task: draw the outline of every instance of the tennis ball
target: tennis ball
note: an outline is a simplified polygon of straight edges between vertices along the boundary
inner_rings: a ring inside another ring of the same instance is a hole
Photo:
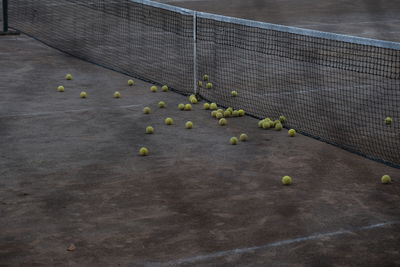
[[[223,114],[224,110],[222,109],[218,109],[217,112],[219,112]]]
[[[203,82],[202,81],[198,81],[198,86],[201,87],[203,86]]]
[[[284,123],[286,120],[285,116],[281,115],[279,118],[279,121],[282,123]]]
[[[142,147],[141,149],[140,147],[139,154],[141,156],[147,156],[149,153],[148,149],[144,147]]]
[[[289,131],[288,129],[288,134],[290,137],[294,137],[296,135],[296,131],[294,129],[290,129]]]
[[[233,118],[234,117],[238,117],[239,116],[239,112],[236,110],[235,109],[232,113]]]
[[[150,89],[151,92],[157,92],[158,88],[157,86],[151,86]]]
[[[193,96],[190,100],[191,103],[194,104],[198,103],[198,100],[194,97]]]
[[[248,139],[248,138],[247,134],[243,133],[242,133],[239,138],[240,141],[247,141]]]
[[[146,134],[153,134],[154,132],[154,128],[151,126],[147,126],[146,129]]]
[[[165,108],[166,106],[165,102],[161,101],[158,103],[159,108]]]
[[[231,94],[232,97],[236,97],[238,95],[237,91],[232,91]]]
[[[219,113],[215,110],[214,110],[211,112],[211,116],[215,118],[216,118],[216,114]]]
[[[258,127],[261,128],[264,126],[262,125],[264,121],[265,120],[261,120],[259,121],[258,122]]]
[[[167,92],[169,89],[167,85],[163,85],[161,88],[161,89],[163,92]]]
[[[238,139],[235,137],[231,137],[230,140],[230,144],[235,145],[238,143]]]
[[[116,91],[113,96],[115,98],[120,98],[121,96],[121,94],[117,91]]]
[[[171,118],[166,118],[164,122],[165,122],[166,125],[172,125],[173,123],[173,119]]]
[[[64,88],[65,90],[64,86],[58,86],[57,89],[58,92],[64,92]]]
[[[143,109],[143,113],[145,114],[149,114],[151,111],[152,110],[148,107],[146,107]]]
[[[221,112],[217,112],[215,117],[218,119],[219,119],[223,118],[223,114]]]
[[[65,78],[67,79],[65,80],[72,80],[73,78],[71,74],[66,74]]]
[[[229,110],[225,110],[223,114],[225,118],[226,117],[230,117],[231,116],[231,112]]]
[[[206,81],[210,80],[209,79],[209,76],[206,74],[203,75],[203,80]]]
[[[190,121],[187,121],[185,124],[186,129],[192,129],[193,125],[194,124]]]
[[[128,84],[129,86],[133,86],[134,85],[134,81],[130,79],[129,81],[128,79]]]
[[[240,117],[245,115],[245,111],[243,109],[239,109],[238,112],[238,114]]]
[[[205,110],[209,110],[210,108],[210,104],[209,103],[205,103],[204,102],[203,107]]]
[[[184,110],[185,106],[185,105],[181,103],[181,104],[178,105],[178,109],[183,110]]]
[[[185,111],[191,111],[192,109],[192,108],[191,104],[186,104],[184,108]]]
[[[217,110],[218,108],[217,104],[215,103],[211,103],[210,105],[210,109],[213,110]]]
[[[80,93],[80,97],[82,98],[86,98],[87,97],[87,93],[83,91]]]
[[[221,118],[219,121],[219,125],[224,126],[227,124],[227,120],[225,118]]]
[[[282,122],[279,121],[281,120],[276,120],[274,121],[274,125],[275,125]]]
[[[271,127],[271,123],[268,121],[263,121],[262,124],[262,128],[265,129],[269,129]]]
[[[276,123],[275,126],[275,130],[279,131],[282,130],[283,127],[281,123]]]
[[[228,107],[226,110],[230,111],[229,112],[233,113],[233,111],[234,111],[232,107]]]
[[[281,182],[282,180],[282,184],[287,185],[293,184],[292,183],[292,178],[289,176],[283,176]]]
[[[213,85],[212,86],[212,82],[211,84],[210,82],[206,84],[206,88],[209,89],[211,89]]]
[[[392,118],[390,117],[386,117],[384,120],[384,121],[386,125],[390,125],[392,122]]]
[[[381,182],[384,184],[388,184],[391,183],[391,177],[388,175],[383,175],[381,178]]]

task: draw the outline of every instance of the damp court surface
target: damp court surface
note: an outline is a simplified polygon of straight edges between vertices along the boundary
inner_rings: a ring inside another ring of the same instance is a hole
[[[188,103],[187,97],[171,92],[149,92],[150,84],[137,80],[135,86],[127,87],[128,77],[66,55],[21,34],[0,38],[0,265],[151,266],[400,266],[400,182],[400,171],[305,136],[288,137],[286,131],[259,130],[256,119],[247,116],[228,119],[228,126],[222,127],[202,107],[203,102],[193,106],[193,110],[184,112],[177,109],[178,103]],[[250,141],[233,146],[229,144],[229,138],[244,132],[248,134]],[[282,186],[279,179],[284,175],[292,175],[294,182],[291,186]],[[382,185],[379,178],[384,174],[392,175],[394,182],[390,185]],[[142,145],[150,149],[149,157],[138,157],[137,152]],[[149,124],[156,129],[152,136],[143,132]],[[150,106],[153,112],[149,116],[141,113],[144,106]],[[171,116],[175,123],[168,127],[162,121]],[[183,125],[190,119],[195,127],[188,131]],[[84,88],[88,95],[88,99],[80,99],[79,94]],[[164,100],[168,107],[160,110],[156,104]],[[111,96],[117,90],[121,92],[122,99],[115,99]],[[65,93],[57,93],[56,86],[65,85]],[[74,75],[72,82],[64,79],[66,72]],[[73,251],[66,251],[72,243],[77,248]]]

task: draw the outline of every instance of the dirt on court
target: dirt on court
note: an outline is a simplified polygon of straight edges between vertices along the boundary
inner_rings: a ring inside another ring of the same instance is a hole
[[[187,97],[171,92],[150,93],[149,84],[136,80],[136,86],[127,87],[129,77],[68,56],[25,36],[0,37],[0,266],[72,265],[83,266],[155,266],[159,265],[214,266],[400,266],[400,171],[304,136],[288,137],[286,131],[260,130],[252,117],[229,118],[227,126],[221,128],[199,102],[191,111],[184,112],[177,109],[178,103],[187,103]],[[250,141],[233,146],[229,144],[229,138],[247,132]],[[379,178],[384,174],[390,174],[395,182],[389,185],[382,185]],[[290,186],[281,185],[280,179],[283,175],[292,175],[294,183]],[[137,152],[142,145],[150,150],[149,157],[138,157]],[[169,127],[163,123],[164,117],[172,117],[175,123]],[[149,124],[155,128],[155,134],[146,135],[144,131]],[[194,122],[194,129],[188,130],[183,126],[188,119]],[[166,101],[167,109],[156,108],[158,101]],[[144,106],[152,107],[151,115],[141,113]],[[80,99],[79,94],[84,89],[88,94],[88,99]],[[122,99],[113,99],[113,93],[118,90],[122,95]],[[65,85],[65,93],[56,92],[56,86]],[[72,82],[64,79],[66,72],[74,75]],[[73,251],[66,251],[72,243],[77,248]]]

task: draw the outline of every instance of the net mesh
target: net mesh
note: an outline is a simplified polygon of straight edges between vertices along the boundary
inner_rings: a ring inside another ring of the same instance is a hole
[[[65,0],[15,0],[10,2],[10,25],[58,49],[83,59],[147,81],[168,85],[178,91],[187,94],[194,93],[193,85],[205,74],[209,75],[213,88],[198,87],[198,93],[204,98],[224,106],[245,109],[247,113],[259,118],[269,117],[274,118],[284,115],[287,119],[286,125],[303,133],[373,159],[400,168],[400,48],[373,44],[354,38],[355,42],[333,38],[328,34],[305,34],[300,30],[281,28],[260,23],[256,24],[247,21],[202,13],[196,13],[196,24],[193,19],[195,12],[139,0],[133,1],[122,0],[118,1],[96,0],[83,1]],[[393,117],[393,123],[389,125],[384,124],[384,117]],[[194,32],[196,32],[196,57],[194,57]],[[237,97],[230,96],[233,89],[239,93]],[[198,71],[194,75],[194,65]]]

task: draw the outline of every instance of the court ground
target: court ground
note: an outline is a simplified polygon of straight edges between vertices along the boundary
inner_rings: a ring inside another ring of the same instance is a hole
[[[171,92],[150,93],[148,84],[137,80],[134,87],[126,86],[128,77],[63,54],[23,35],[0,38],[0,266],[30,265],[131,266],[355,266],[400,266],[400,182],[400,171],[304,136],[288,137],[285,131],[260,130],[257,126],[257,120],[248,116],[228,119],[228,126],[222,127],[202,107],[202,103],[195,105],[193,111],[184,112],[177,109],[177,104],[187,102],[187,97]],[[232,147],[228,139],[243,132],[248,133],[249,141]],[[292,186],[281,186],[280,177],[290,175],[295,180]],[[380,178],[385,173],[395,178],[392,185],[381,185]],[[137,152],[142,145],[150,149],[149,157],[138,157]],[[143,134],[147,124],[156,128],[153,135]],[[175,123],[170,127],[163,124],[164,117],[172,117]],[[188,120],[194,121],[194,129],[186,130],[183,124]],[[153,111],[150,115],[141,114],[144,106],[150,106]],[[157,109],[157,103],[162,100],[167,103],[167,109]],[[88,99],[80,99],[79,94],[84,88],[88,93]],[[122,99],[111,98],[116,89],[122,93]],[[58,93],[55,88],[62,83],[66,89],[64,93]],[[66,73],[73,73],[73,81],[63,80]],[[75,251],[66,251],[72,243]]]

